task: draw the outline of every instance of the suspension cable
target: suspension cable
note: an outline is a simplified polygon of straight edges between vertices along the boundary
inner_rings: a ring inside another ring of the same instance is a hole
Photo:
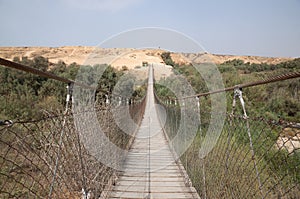
[[[0,64],[5,66],[19,70],[37,75],[43,77],[49,78],[52,79],[69,84],[73,84],[87,89],[97,89],[94,87],[88,86],[88,85],[65,78],[57,76],[51,73],[42,71],[25,65],[14,62],[1,58],[0,59]]]
[[[0,65],[6,66],[10,68],[12,68],[26,72],[37,75],[43,77],[53,79],[61,82],[66,83],[70,85],[76,85],[83,88],[87,89],[96,90],[102,93],[108,93],[107,91],[94,87],[88,85],[80,82],[76,82],[76,81],[61,77],[58,76],[51,73],[42,71],[25,65],[14,62],[1,58],[0,59]],[[111,95],[118,97],[124,97],[121,95],[112,93]]]
[[[229,91],[233,90],[237,88],[244,88],[251,87],[259,85],[271,83],[275,82],[282,81],[295,78],[299,78],[300,76],[300,72],[293,72],[291,73],[285,74],[267,78],[267,79],[241,84],[226,88],[208,92],[189,96],[183,97],[180,99],[185,99],[190,98],[207,96],[213,94]]]

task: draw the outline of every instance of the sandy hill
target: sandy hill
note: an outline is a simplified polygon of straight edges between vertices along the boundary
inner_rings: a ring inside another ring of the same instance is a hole
[[[42,56],[48,58],[50,62],[56,63],[60,60],[68,64],[75,62],[79,64],[102,63],[106,63],[110,64],[114,67],[119,68],[125,66],[129,69],[142,65],[142,62],[155,63],[164,63],[160,56],[163,50],[146,49],[147,50],[125,49],[117,48],[109,49],[80,46],[66,46],[64,47],[0,47],[0,57],[12,60],[15,57],[22,57],[27,56],[28,58],[32,58],[36,56]],[[202,53],[184,53],[182,54],[176,53],[171,54],[173,60],[177,63],[184,63],[186,64],[191,62],[191,60],[195,63],[201,63],[210,61],[219,64],[229,60],[240,59],[245,62],[256,63],[264,63],[275,64],[293,59],[291,58],[261,57],[257,56],[245,56],[223,55],[218,55]]]
[[[252,56],[246,56],[226,55],[220,55],[204,53],[184,53],[180,54],[176,53],[172,53],[171,55],[173,60],[177,63],[181,64],[196,63],[205,63],[209,62],[210,63],[221,64],[227,61],[233,60],[236,59],[243,60],[246,64],[247,62],[252,63],[256,63],[258,64],[263,63],[272,64],[276,64],[294,59],[292,58],[276,57],[272,57]]]

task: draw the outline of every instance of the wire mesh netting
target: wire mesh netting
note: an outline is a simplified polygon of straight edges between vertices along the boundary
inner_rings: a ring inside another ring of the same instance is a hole
[[[16,121],[12,124],[3,124],[0,128],[0,190],[0,198],[81,198],[85,195],[89,195],[89,198],[99,198],[107,186],[114,183],[117,172],[103,164],[92,155],[89,152],[82,143],[75,127],[73,114],[69,114],[65,115],[61,114],[47,113],[44,118],[37,121]],[[97,116],[102,128],[110,141],[120,148],[128,150],[134,137],[122,131],[115,122],[116,116],[112,114],[111,107],[108,106],[96,107]],[[138,124],[141,120],[145,104],[144,100],[129,107],[129,111],[134,121]],[[120,120],[126,115],[119,113],[117,119]],[[105,154],[112,157],[115,154]]]
[[[180,159],[186,170],[193,185],[197,190],[201,198],[299,198],[300,188],[300,128],[299,124],[265,119],[264,117],[252,118],[230,114],[226,114],[226,119],[220,135],[213,149],[204,157],[200,159],[199,150],[203,145],[203,141],[206,135],[208,126],[206,119],[210,117],[210,112],[205,117],[205,110],[202,119],[202,123],[194,123],[194,125],[199,125],[199,130],[192,143]],[[186,110],[173,103],[173,105],[157,98],[159,104],[163,105],[167,113],[167,120],[164,129],[170,139],[174,137],[179,133],[185,133],[180,130],[181,126],[190,124],[182,119],[182,115]],[[190,128],[186,125],[185,130]]]

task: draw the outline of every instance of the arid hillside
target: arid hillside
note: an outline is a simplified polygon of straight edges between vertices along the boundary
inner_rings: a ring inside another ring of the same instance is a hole
[[[242,60],[246,63],[249,62],[250,64],[253,63],[259,64],[262,63],[272,64],[276,64],[287,61],[291,60],[294,58],[275,57],[271,57],[251,56],[247,56],[227,55],[222,55],[203,53],[181,53],[183,54],[177,53],[172,53],[171,56],[173,60],[177,63],[181,64],[196,63],[204,63],[208,62],[210,63],[221,64],[227,61],[228,61],[236,59]]]
[[[128,49],[121,49],[117,48],[109,49],[80,46],[66,46],[64,47],[0,47],[0,57],[12,60],[15,57],[25,57],[32,58],[36,56],[42,56],[48,58],[50,62],[56,63],[60,60],[68,64],[75,62],[79,64],[90,64],[97,63],[101,64],[105,63],[110,64],[114,67],[119,68],[126,67],[131,70],[137,66],[141,66],[143,62],[164,64],[160,56],[163,50],[148,49],[144,50]],[[224,55],[219,55],[203,53],[172,53],[171,55],[174,62],[183,64],[194,63],[212,62],[219,64],[229,60],[240,59],[245,62],[256,63],[264,63],[275,64],[293,59],[291,58],[263,57],[255,56],[246,56]]]

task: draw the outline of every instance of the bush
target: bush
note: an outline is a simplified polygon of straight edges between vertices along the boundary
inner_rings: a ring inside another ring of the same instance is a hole
[[[170,52],[163,52],[161,55],[161,57],[165,63],[166,65],[175,66],[175,64],[171,57]]]

